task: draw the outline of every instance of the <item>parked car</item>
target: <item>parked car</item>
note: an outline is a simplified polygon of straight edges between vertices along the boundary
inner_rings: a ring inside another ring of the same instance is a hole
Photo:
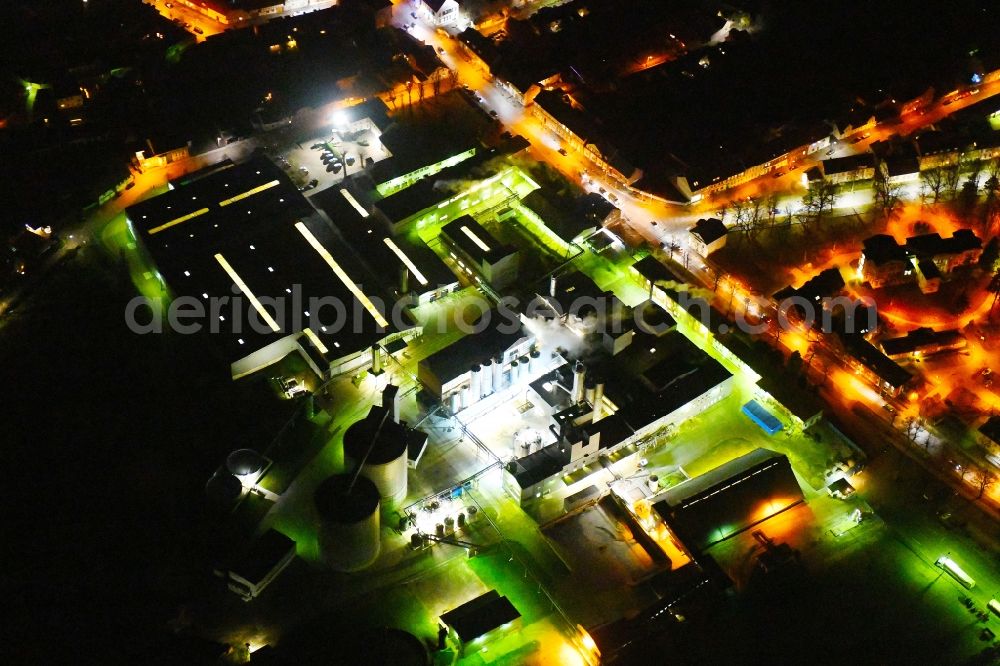
[[[292,378],[285,383],[285,393],[286,397],[291,398],[304,394],[308,392],[305,386],[299,382],[298,378]]]

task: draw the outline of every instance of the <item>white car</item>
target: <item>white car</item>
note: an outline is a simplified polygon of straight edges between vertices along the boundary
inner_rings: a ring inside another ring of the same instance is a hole
[[[288,379],[281,379],[280,382],[286,397],[290,399],[302,394],[307,393],[307,389],[297,378],[293,377]]]

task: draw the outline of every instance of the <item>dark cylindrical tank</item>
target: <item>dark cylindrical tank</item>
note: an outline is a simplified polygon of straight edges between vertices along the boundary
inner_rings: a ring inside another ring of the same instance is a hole
[[[320,519],[319,544],[323,558],[331,568],[347,572],[360,570],[369,566],[377,559],[380,549],[380,493],[374,482],[363,476],[359,476],[351,487],[353,474],[343,474],[330,477],[320,484],[314,495],[314,502]]]

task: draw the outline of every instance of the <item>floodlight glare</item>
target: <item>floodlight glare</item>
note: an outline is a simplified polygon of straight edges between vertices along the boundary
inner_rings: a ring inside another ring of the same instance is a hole
[[[331,124],[336,128],[344,128],[349,124],[350,120],[347,113],[342,110],[334,112],[330,119]]]

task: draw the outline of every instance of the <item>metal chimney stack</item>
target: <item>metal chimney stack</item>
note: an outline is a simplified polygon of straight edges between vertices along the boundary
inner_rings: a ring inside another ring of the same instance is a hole
[[[579,404],[583,402],[585,397],[585,386],[584,386],[586,371],[586,365],[581,361],[577,361],[573,370],[574,375],[573,379],[572,400],[573,404]]]

